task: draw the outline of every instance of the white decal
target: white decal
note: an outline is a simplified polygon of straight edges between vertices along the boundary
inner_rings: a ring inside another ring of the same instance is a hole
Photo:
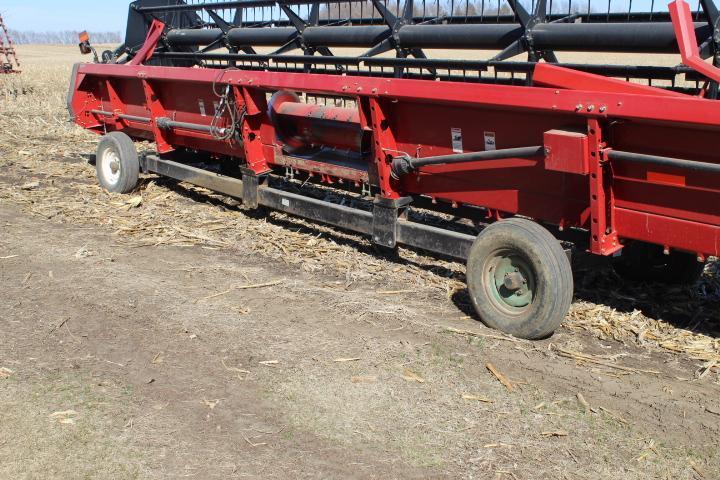
[[[496,143],[495,132],[484,132],[485,148],[486,151],[492,151],[496,150]]]
[[[460,128],[451,128],[451,134],[452,148],[454,153],[462,153],[464,152],[463,148],[462,131]]]

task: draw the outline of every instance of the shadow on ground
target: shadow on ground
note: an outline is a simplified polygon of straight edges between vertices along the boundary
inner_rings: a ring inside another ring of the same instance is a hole
[[[573,266],[575,285],[575,299],[605,305],[619,312],[628,314],[638,310],[646,317],[664,321],[678,328],[685,329],[694,333],[720,338],[720,266],[717,261],[709,263],[701,280],[693,286],[679,286],[624,280],[615,273],[608,259],[581,252],[574,255]],[[400,265],[411,266],[444,278],[465,282],[465,272],[461,265],[450,263],[446,266],[437,264],[417,262],[402,256],[396,251],[379,247],[360,239],[352,232],[327,232],[292,217],[269,215],[270,211],[262,207],[255,210],[243,210],[239,201],[226,197],[210,196],[196,190],[186,188],[172,178],[144,179],[144,184],[153,181],[195,202],[205,203],[221,209],[231,210],[255,219],[262,219],[274,225],[312,235],[324,234],[340,246],[349,246],[359,251]],[[461,312],[479,321],[471,302],[467,288],[462,288],[452,293],[451,300]],[[420,255],[426,255],[424,251],[403,247]],[[443,258],[450,262],[454,261],[450,258]]]

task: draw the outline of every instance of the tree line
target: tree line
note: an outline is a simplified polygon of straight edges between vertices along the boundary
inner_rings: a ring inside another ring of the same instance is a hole
[[[44,44],[67,45],[77,44],[79,42],[78,37],[79,31],[50,31],[42,32],[9,30],[10,37],[15,44]],[[122,43],[122,36],[120,32],[90,32],[91,42],[95,44],[117,44]]]
[[[512,15],[513,13],[507,0],[415,0],[413,5],[414,17],[430,18],[449,16],[481,16],[490,17],[498,15]],[[575,14],[580,15],[601,12],[626,12],[632,4],[625,0],[609,0],[601,2],[597,0],[547,0],[547,12],[554,14]],[[319,16],[324,19],[336,19],[379,16],[370,0],[360,0],[343,3],[324,3]],[[396,15],[403,11],[406,0],[387,0],[385,4],[389,11]],[[534,11],[536,0],[518,0],[530,12]]]

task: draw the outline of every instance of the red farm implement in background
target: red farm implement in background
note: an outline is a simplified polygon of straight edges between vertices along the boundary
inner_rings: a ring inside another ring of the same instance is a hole
[[[519,337],[540,338],[551,334],[564,318],[574,295],[570,255],[573,248],[612,258],[619,275],[672,282],[696,281],[707,258],[720,254],[720,105],[717,98],[720,78],[720,15],[712,0],[704,0],[696,13],[682,0],[671,2],[667,11],[637,12],[593,9],[561,11],[542,0],[526,6],[515,0],[490,8],[483,2],[400,1],[340,2],[250,0],[188,3],[178,0],[142,0],[131,3],[125,45],[102,54],[102,63],[75,65],[69,97],[69,108],[76,124],[104,135],[97,151],[97,172],[101,185],[114,193],[134,190],[140,172],[154,172],[242,199],[246,209],[262,206],[369,236],[376,244],[389,248],[404,245],[467,261],[467,283],[474,306],[484,323]],[[593,63],[598,52],[641,54],[649,60],[659,53],[677,55],[677,66]],[[366,201],[366,208],[353,208],[301,193],[311,184],[329,186]],[[133,140],[155,141],[157,153],[138,156]],[[586,63],[560,62],[566,52],[585,52]],[[490,50],[497,52],[489,59],[471,60]]]
[[[1,15],[0,16],[0,74],[19,73],[20,64],[17,57],[14,44],[10,36],[7,28]]]

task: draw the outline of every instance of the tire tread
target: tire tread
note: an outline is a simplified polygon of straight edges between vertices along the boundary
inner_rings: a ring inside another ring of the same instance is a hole
[[[468,284],[475,307],[483,322],[492,327],[522,338],[533,339],[544,338],[550,335],[562,322],[572,302],[573,294],[573,282],[571,265],[561,245],[549,231],[539,224],[527,219],[514,217],[496,223],[486,228],[478,237],[471,251],[468,263]],[[476,259],[479,250],[489,248],[483,243],[499,241],[495,235],[501,232],[509,238],[515,237],[518,243],[529,245],[535,252],[537,264],[545,270],[545,275],[552,280],[552,285],[545,285],[538,289],[543,295],[544,304],[533,309],[532,314],[539,313],[541,318],[527,317],[519,325],[514,325],[498,311],[493,309],[497,316],[490,314],[489,309],[478,302],[471,286],[472,267],[476,261],[481,263],[481,259]]]

